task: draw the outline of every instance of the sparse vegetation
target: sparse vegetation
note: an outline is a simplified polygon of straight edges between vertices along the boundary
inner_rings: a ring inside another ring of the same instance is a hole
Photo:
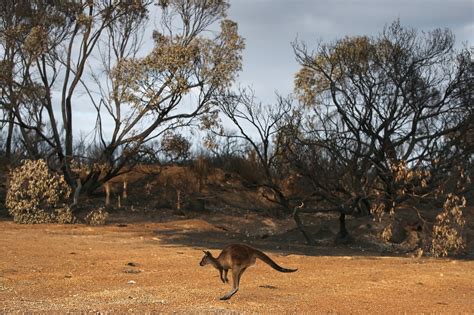
[[[87,224],[92,225],[105,225],[109,216],[109,214],[104,207],[96,209],[88,213],[84,219]]]
[[[321,217],[337,226],[332,241],[345,245],[361,241],[357,234],[374,235],[385,245],[406,245],[407,250],[440,256],[462,253],[467,241],[462,231],[469,219],[462,210],[473,200],[472,176],[473,172],[474,133],[472,97],[474,65],[471,52],[464,48],[456,49],[453,32],[444,28],[425,32],[403,26],[399,19],[389,24],[376,36],[348,36],[329,43],[321,42],[312,50],[307,43],[295,40],[293,49],[300,68],[295,77],[293,95],[278,95],[272,104],[263,104],[252,89],[236,88],[246,41],[239,35],[237,23],[228,19],[229,0],[120,1],[5,1],[0,4],[0,154],[10,168],[26,161],[11,172],[5,202],[16,223],[69,222],[75,222],[72,209],[87,213],[87,224],[104,224],[109,213],[98,205],[131,214],[141,207],[156,215],[158,209],[170,208],[183,217],[196,207],[203,210],[227,208],[266,213],[274,217],[292,218],[308,244],[316,245],[319,227],[314,222]],[[80,107],[94,117],[95,125],[88,135],[78,135],[72,126]],[[148,19],[155,14],[160,20],[150,39],[142,38]],[[160,169],[153,174],[137,175],[142,164]],[[357,219],[367,228],[354,231],[350,224]],[[224,200],[227,193],[245,197]],[[141,45],[147,39],[153,45]]]
[[[293,314],[474,313],[474,59],[472,11],[473,0],[439,1],[379,1],[83,0],[0,0],[0,313],[89,314],[235,314]],[[210,264],[219,271],[198,267]],[[268,273],[270,267],[283,273]]]
[[[463,209],[466,205],[466,201],[464,197],[460,198],[457,196],[449,194],[444,204],[442,212],[436,216],[436,221],[433,227],[432,233],[431,252],[435,257],[443,256],[447,256],[450,254],[456,254],[465,248],[465,240],[463,237],[463,229],[465,224],[465,220],[463,214]]]
[[[47,165],[44,160],[26,160],[22,165],[12,170],[10,174],[9,188],[7,194],[6,201],[6,205],[15,222],[20,223],[71,223],[75,220],[72,212],[67,203],[71,190],[65,181],[63,175],[54,174],[49,170]]]

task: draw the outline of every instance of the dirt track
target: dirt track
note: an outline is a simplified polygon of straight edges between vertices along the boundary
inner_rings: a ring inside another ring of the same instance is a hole
[[[198,267],[205,244],[218,244],[224,240],[206,240],[217,228],[202,220],[183,220],[164,223],[135,223],[122,227],[111,225],[103,227],[47,225],[25,226],[6,221],[0,222],[0,313],[32,311],[45,313],[78,311],[123,313],[164,312],[193,313],[200,312],[225,313],[229,312],[272,313],[304,312],[309,313],[474,313],[474,261],[446,260],[347,255],[317,255],[317,249],[306,254],[292,254],[292,250],[265,251],[282,266],[299,268],[298,272],[290,274],[278,273],[260,261],[243,275],[239,292],[228,302],[217,299],[231,288],[220,282],[217,271],[211,267]],[[178,241],[176,231],[200,232],[188,243]],[[212,252],[217,253],[220,245],[209,245]]]

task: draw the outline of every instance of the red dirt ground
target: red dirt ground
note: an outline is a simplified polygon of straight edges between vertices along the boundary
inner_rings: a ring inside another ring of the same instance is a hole
[[[198,218],[173,218],[166,222],[120,224],[116,222],[100,227],[81,225],[18,225],[8,221],[0,221],[0,313],[24,312],[55,313],[75,312],[122,313],[335,313],[474,313],[474,262],[469,260],[393,257],[386,257],[345,248],[331,248],[296,246],[291,241],[275,243],[268,239],[256,239],[252,244],[266,252],[282,266],[300,269],[295,273],[278,273],[260,261],[243,275],[239,292],[229,302],[217,299],[230,289],[230,285],[221,283],[217,271],[210,266],[200,267],[199,262],[202,256],[202,249],[210,249],[215,255],[226,243],[245,240],[246,220],[234,222],[242,233],[234,233],[225,225],[236,218],[219,218],[219,224]],[[287,222],[261,218],[258,228],[276,229]],[[256,222],[253,217],[247,222]]]

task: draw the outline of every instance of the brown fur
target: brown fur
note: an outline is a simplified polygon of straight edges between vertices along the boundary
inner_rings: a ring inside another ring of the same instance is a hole
[[[289,269],[281,267],[277,264],[264,253],[256,249],[246,245],[240,244],[230,244],[224,248],[217,258],[214,258],[209,251],[204,251],[205,254],[200,263],[200,267],[209,264],[219,270],[221,280],[226,284],[228,281],[227,274],[229,269],[232,269],[233,283],[233,290],[219,299],[224,300],[230,299],[239,289],[240,279],[247,268],[255,264],[257,258],[258,258],[269,265],[276,270],[282,272],[294,272],[298,269]]]

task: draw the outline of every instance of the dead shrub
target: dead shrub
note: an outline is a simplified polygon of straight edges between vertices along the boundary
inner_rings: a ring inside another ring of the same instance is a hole
[[[84,219],[87,224],[92,225],[105,225],[108,218],[109,214],[105,209],[106,208],[103,207],[93,210],[87,214],[87,215]]]
[[[437,215],[435,224],[433,225],[431,247],[430,251],[433,256],[438,257],[442,257],[458,253],[465,247],[465,241],[462,236],[462,230],[465,224],[462,210],[466,205],[466,199],[463,197],[459,197],[452,194],[449,194],[444,204],[442,212]]]
[[[65,181],[63,176],[50,172],[47,165],[44,160],[26,160],[22,165],[14,169],[10,173],[10,181],[6,199],[6,205],[15,222],[24,224],[45,223],[71,223],[75,220],[71,210],[66,203],[67,198],[70,196],[71,190]]]

